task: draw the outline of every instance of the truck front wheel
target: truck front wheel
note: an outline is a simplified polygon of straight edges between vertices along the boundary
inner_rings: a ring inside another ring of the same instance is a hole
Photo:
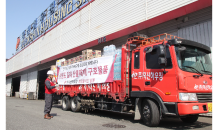
[[[64,96],[62,99],[62,108],[65,112],[66,111],[70,109],[70,104],[69,97],[68,96]]]
[[[186,123],[193,123],[197,121],[198,120],[198,116],[200,115],[196,114],[198,115],[189,115],[184,117],[180,117],[181,120]]]
[[[153,127],[158,126],[160,121],[160,113],[158,107],[156,103],[150,99],[144,99],[143,101],[141,115],[142,118],[144,123],[145,123],[146,126]]]
[[[71,99],[71,103],[70,101],[71,106],[71,110],[74,112],[78,112],[80,110],[80,106],[79,97],[75,96],[72,98]]]

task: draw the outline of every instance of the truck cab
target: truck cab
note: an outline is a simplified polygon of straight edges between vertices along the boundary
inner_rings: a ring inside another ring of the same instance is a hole
[[[130,38],[128,45],[134,44],[138,46],[131,51],[131,83],[129,87],[130,89],[130,96],[136,98],[136,108],[138,107],[141,117],[148,126],[154,126],[159,123],[159,118],[166,116],[175,116],[180,117],[182,121],[191,123],[197,121],[198,117],[198,114],[212,112],[212,63],[209,55],[211,52],[209,47],[197,42],[191,41],[167,34],[162,34],[157,36],[149,38],[136,37],[131,40]]]

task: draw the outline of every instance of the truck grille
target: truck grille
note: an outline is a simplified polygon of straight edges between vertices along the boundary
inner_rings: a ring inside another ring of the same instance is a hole
[[[212,93],[197,93],[197,95],[198,101],[203,103],[206,102],[212,102]]]

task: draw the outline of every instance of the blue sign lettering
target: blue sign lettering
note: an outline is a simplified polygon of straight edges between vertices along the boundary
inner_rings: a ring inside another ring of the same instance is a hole
[[[58,23],[62,20],[67,16],[75,11],[79,8],[86,3],[87,3],[91,0],[54,0],[46,10],[40,14],[40,17],[35,19],[31,25],[29,25],[27,29],[23,31],[21,37],[22,37],[21,42],[21,48],[16,51],[19,51],[25,47],[31,42],[34,40],[46,31],[50,29],[53,26]]]

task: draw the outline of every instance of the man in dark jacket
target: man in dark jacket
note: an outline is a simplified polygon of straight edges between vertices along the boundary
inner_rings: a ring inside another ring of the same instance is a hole
[[[53,98],[53,94],[54,94],[56,90],[55,87],[59,85],[57,84],[52,82],[53,77],[54,73],[53,71],[49,70],[47,73],[48,77],[45,81],[45,102],[44,115],[44,119],[50,119],[54,117],[50,115],[51,107],[52,109]]]

